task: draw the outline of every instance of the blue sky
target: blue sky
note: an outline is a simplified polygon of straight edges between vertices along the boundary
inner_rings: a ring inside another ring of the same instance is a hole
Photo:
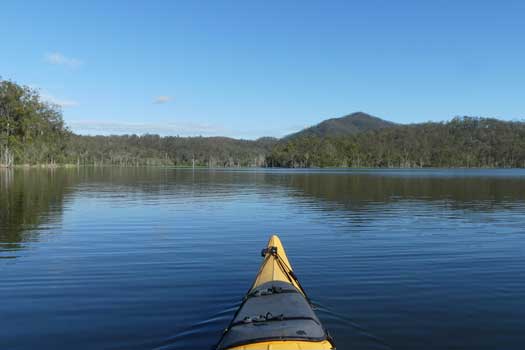
[[[525,118],[525,1],[250,1],[5,1],[0,12],[0,77],[40,89],[45,98],[63,106],[64,118],[75,132],[95,134],[122,133],[159,133],[165,135],[223,135],[237,137],[282,136],[327,118],[340,116],[356,111],[364,111],[389,120],[402,123],[449,119],[457,114],[517,119]]]

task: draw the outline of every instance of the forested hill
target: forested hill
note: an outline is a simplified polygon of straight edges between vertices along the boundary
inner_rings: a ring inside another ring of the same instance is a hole
[[[223,137],[161,137],[157,135],[84,136],[74,134],[65,126],[59,108],[42,100],[37,91],[9,81],[0,81],[0,166],[23,164],[35,164],[54,165],[59,164],[133,166],[153,166],[158,165],[224,167],[440,167],[525,167],[525,122],[510,122],[487,118],[459,117],[448,122],[405,125],[396,124],[362,113],[356,113],[340,118],[331,119],[280,140],[273,138],[261,138],[257,140],[241,140]]]
[[[448,122],[438,123],[432,122],[408,125],[402,125],[341,137],[329,137],[305,136],[282,141],[275,145],[267,159],[269,166],[286,167],[422,167],[525,167],[525,122],[510,122],[487,118],[457,117]]]
[[[296,133],[286,136],[285,139],[290,139],[308,136],[327,137],[335,137],[353,135],[359,133],[381,129],[395,126],[396,124],[362,112],[357,112],[338,118],[334,118],[328,119],[314,126],[305,129]]]

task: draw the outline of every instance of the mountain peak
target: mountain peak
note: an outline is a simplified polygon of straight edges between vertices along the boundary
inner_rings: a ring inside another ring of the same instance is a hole
[[[313,136],[324,137],[345,136],[363,132],[385,128],[395,126],[396,124],[371,115],[364,112],[359,111],[341,117],[328,119],[323,121],[320,123],[288,136],[285,138],[293,138],[301,136]]]

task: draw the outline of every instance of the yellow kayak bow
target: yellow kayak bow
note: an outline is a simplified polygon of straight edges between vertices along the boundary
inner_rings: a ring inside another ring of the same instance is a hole
[[[230,324],[223,334],[215,350],[276,350],[310,350],[335,349],[335,344],[313,311],[312,306],[305,292],[294,273],[278,235],[273,235],[270,239],[267,246],[261,253],[264,258],[255,280]]]

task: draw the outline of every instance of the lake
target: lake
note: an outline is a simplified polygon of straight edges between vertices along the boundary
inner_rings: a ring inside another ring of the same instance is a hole
[[[318,315],[334,337],[339,349],[507,349],[524,349],[525,337],[525,170],[205,170],[150,168],[83,168],[44,170],[30,169],[0,170],[0,349],[210,349],[220,337],[256,274],[261,259],[260,252],[273,232],[280,235],[297,275],[316,306]]]

